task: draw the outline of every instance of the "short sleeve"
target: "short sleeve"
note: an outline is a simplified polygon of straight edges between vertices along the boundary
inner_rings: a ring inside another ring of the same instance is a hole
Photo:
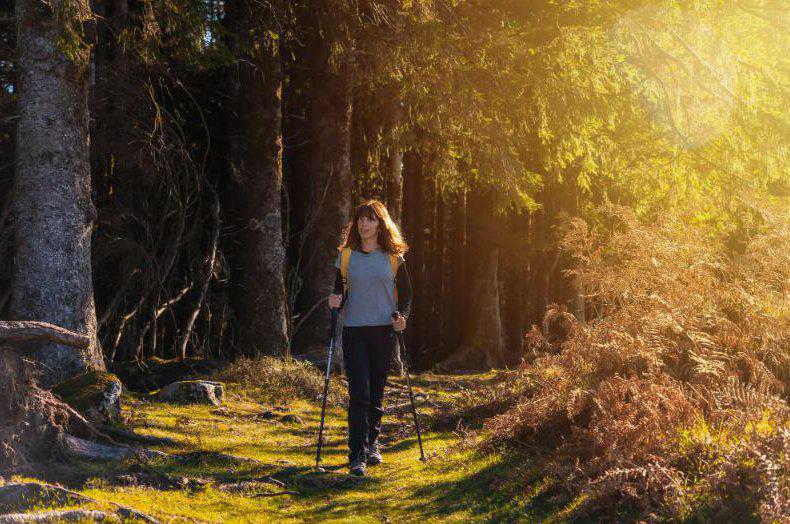
[[[342,252],[338,252],[338,253],[335,264],[335,268],[340,269],[341,269],[341,262]]]

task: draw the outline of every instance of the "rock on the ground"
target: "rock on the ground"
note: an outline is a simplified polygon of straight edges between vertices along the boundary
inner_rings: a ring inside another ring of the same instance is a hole
[[[141,455],[147,458],[158,457],[168,457],[166,453],[160,451],[147,449],[136,449],[129,447],[109,445],[76,437],[71,435],[65,435],[65,451],[69,454],[76,457],[91,460],[100,460],[102,461],[111,460],[115,461],[138,455]]]
[[[121,412],[121,395],[123,388],[121,381],[115,375],[102,371],[92,370],[62,382],[54,387],[52,391],[72,407],[94,422],[102,423],[109,421],[119,421]]]
[[[184,404],[202,403],[218,406],[222,404],[224,397],[224,383],[202,380],[192,380],[190,381],[181,381],[172,383],[155,393],[155,400],[163,402],[170,402]]]
[[[144,393],[152,392],[176,381],[189,380],[210,376],[217,371],[222,369],[227,365],[227,361],[198,359],[187,358],[183,361],[179,359],[165,360],[157,357],[153,357],[140,362],[136,361],[115,362],[110,364],[110,368],[123,382],[126,387],[133,391]]]
[[[93,500],[78,493],[70,491],[60,487],[33,482],[26,482],[22,483],[9,483],[0,487],[0,513],[7,513],[15,511],[22,511],[42,506],[54,506],[75,505],[92,502]]]

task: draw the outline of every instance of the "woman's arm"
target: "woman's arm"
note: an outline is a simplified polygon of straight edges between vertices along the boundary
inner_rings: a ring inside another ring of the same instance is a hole
[[[398,293],[398,310],[403,317],[407,319],[409,317],[412,304],[412,290],[410,278],[405,261],[402,262],[397,271],[395,279],[396,288]]]
[[[340,269],[336,269],[336,277],[334,285],[334,294],[343,294],[344,290],[343,284],[342,273]]]

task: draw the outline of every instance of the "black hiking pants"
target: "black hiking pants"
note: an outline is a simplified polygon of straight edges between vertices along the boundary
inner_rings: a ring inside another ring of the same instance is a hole
[[[397,344],[397,338],[391,325],[377,326],[343,327],[343,354],[348,382],[349,398],[348,412],[349,446],[349,459],[351,463],[358,458],[365,458],[369,446],[375,442],[380,433],[382,416],[384,412],[382,405],[384,390],[388,373]]]

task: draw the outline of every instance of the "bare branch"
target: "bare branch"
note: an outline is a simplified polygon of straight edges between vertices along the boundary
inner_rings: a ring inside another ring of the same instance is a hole
[[[183,361],[186,357],[186,351],[193,327],[200,312],[213,276],[218,244],[220,225],[220,206],[218,196],[214,188],[208,185],[214,197],[214,204],[212,208],[212,218],[214,222],[214,226],[212,234],[210,253],[205,277],[198,300],[188,320],[185,330],[185,334],[180,347],[180,357]]]

